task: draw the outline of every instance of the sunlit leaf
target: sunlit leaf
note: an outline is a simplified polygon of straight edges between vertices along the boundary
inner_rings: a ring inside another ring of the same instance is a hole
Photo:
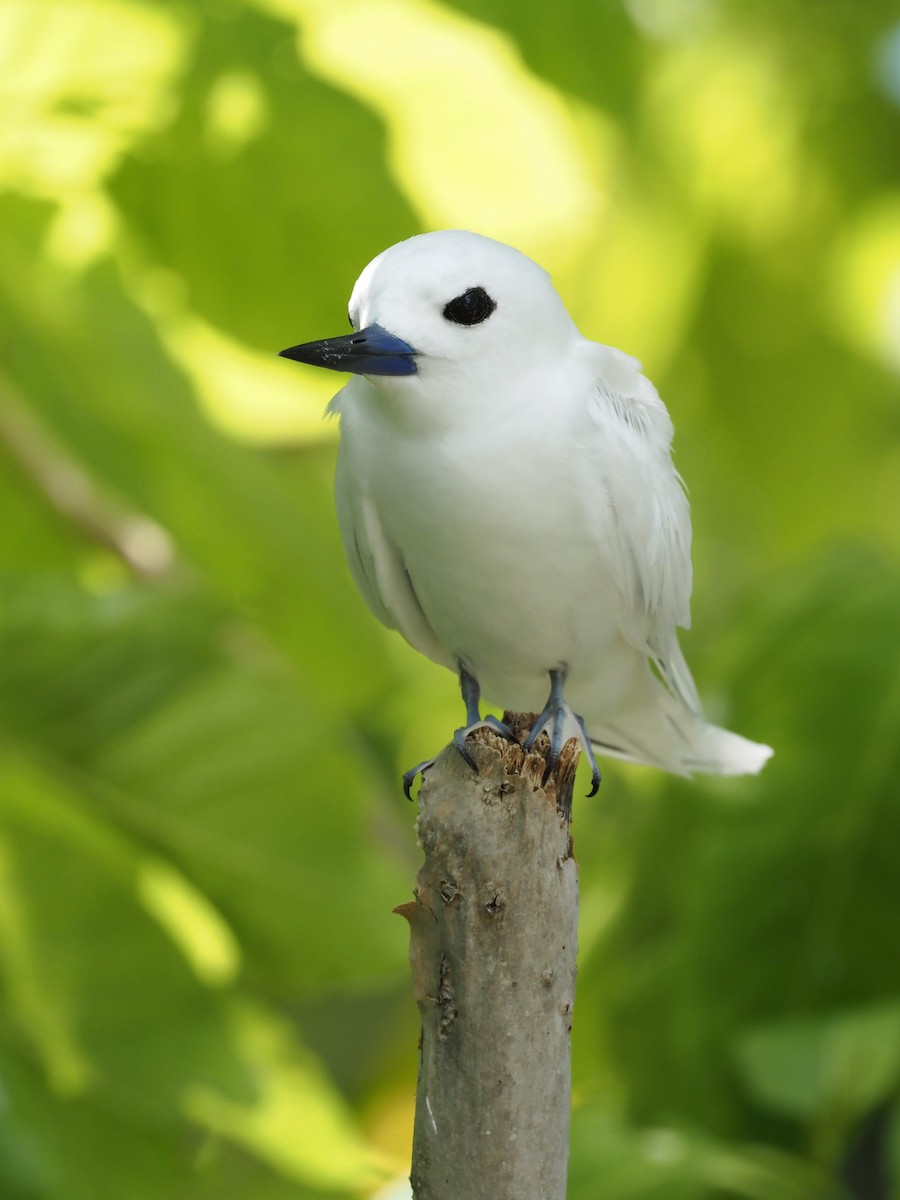
[[[0,1044],[0,1080],[3,1086],[4,1106],[0,1119],[0,1186],[5,1200],[103,1200],[126,1195],[132,1200],[346,1200],[348,1194],[330,1189],[320,1191],[285,1176],[222,1139],[197,1133],[174,1121],[146,1126],[117,1105],[93,1098],[63,1098],[49,1089],[32,1064],[7,1047]]]
[[[153,261],[176,272],[187,284],[190,304],[212,324],[273,355],[284,346],[342,331],[351,285],[364,264],[388,244],[418,231],[417,222],[390,182],[384,164],[384,133],[368,112],[312,76],[299,61],[295,26],[235,5],[227,21],[202,25],[177,120],[134,153],[113,182],[113,195]],[[247,126],[246,105],[251,94],[255,115]],[[235,80],[240,80],[245,101],[235,100]]]
[[[107,488],[156,520],[174,539],[177,550],[232,603],[257,620],[301,663],[305,674],[326,704],[352,696],[362,701],[365,685],[379,686],[375,664],[382,660],[376,626],[357,618],[363,609],[353,591],[337,540],[327,470],[311,459],[307,470],[289,470],[228,442],[204,421],[184,377],[167,358],[149,321],[127,297],[111,264],[96,268],[78,284],[53,268],[17,276],[38,237],[30,207],[6,205],[5,246],[10,251],[0,267],[0,309],[8,336],[5,370],[78,461]]]

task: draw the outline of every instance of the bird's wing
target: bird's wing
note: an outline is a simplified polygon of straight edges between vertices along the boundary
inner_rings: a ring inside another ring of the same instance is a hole
[[[453,660],[440,645],[425,616],[402,558],[385,533],[374,502],[351,463],[346,448],[348,441],[343,440],[339,451],[335,483],[336,508],[346,556],[354,581],[372,613],[387,627],[399,631],[412,646],[434,661],[455,669]]]
[[[676,626],[689,627],[692,582],[690,513],[684,485],[671,460],[672,422],[654,386],[641,372],[640,363],[620,350],[590,343],[589,352],[595,383],[589,404],[588,448],[593,486],[599,482],[604,491],[596,506],[599,549],[624,602],[623,637],[649,655],[666,683],[690,709],[700,711],[695,685],[677,641]]]

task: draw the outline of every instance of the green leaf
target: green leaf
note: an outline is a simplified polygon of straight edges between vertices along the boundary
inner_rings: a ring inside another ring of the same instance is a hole
[[[216,604],[185,590],[166,594],[147,587],[126,588],[98,596],[48,581],[9,589],[6,613],[0,613],[0,727],[45,760],[62,778],[75,780],[85,802],[180,864],[185,875],[224,915],[238,936],[248,970],[280,989],[389,979],[405,967],[407,939],[389,913],[408,890],[410,877],[391,849],[390,827],[410,821],[405,801],[381,795],[377,771],[364,776],[362,750],[310,702],[303,683],[253,633]]]
[[[184,82],[178,118],[131,156],[112,183],[113,196],[154,262],[176,272],[187,285],[190,305],[215,325],[273,354],[284,346],[342,329],[351,287],[362,266],[389,244],[418,232],[418,223],[390,180],[385,163],[385,134],[371,114],[308,73],[298,55],[296,27],[236,5],[228,22],[205,22],[199,31],[191,70]]]
[[[900,927],[885,916],[895,908],[900,816],[900,676],[896,656],[886,649],[900,644],[900,576],[895,568],[861,552],[830,555],[817,566],[773,577],[753,613],[735,622],[731,647],[724,646],[717,660],[737,699],[727,723],[775,746],[776,756],[761,776],[752,780],[669,782],[656,794],[635,794],[635,810],[622,828],[631,859],[628,897],[579,978],[581,1022],[609,1021],[605,1042],[616,1071],[623,1074],[635,1110],[647,1121],[673,1106],[725,1136],[750,1119],[746,1094],[736,1087],[730,1049],[745,1032],[770,1022],[893,1002],[900,991]]]
[[[811,1123],[827,1118],[850,1125],[893,1093],[900,1082],[900,1001],[894,1004],[814,1017],[781,1020],[746,1031],[736,1043],[736,1058],[743,1080],[758,1101],[774,1112]]]
[[[509,33],[531,69],[556,84],[563,93],[575,95],[600,108],[631,115],[640,98],[642,51],[640,34],[625,6],[607,2],[570,4],[555,10],[536,4],[517,4],[512,0],[451,0],[451,6],[482,22],[497,26]],[[598,70],[597,47],[615,47],[615,53],[603,56],[602,70]]]
[[[0,771],[0,961],[10,1015],[23,1045],[39,1059],[50,1092],[72,1100],[96,1095],[101,1104],[112,1104],[136,1126],[167,1125],[178,1112],[212,1133],[230,1139],[292,1179],[334,1190],[371,1183],[379,1177],[346,1109],[310,1053],[298,1043],[293,1030],[258,1006],[238,1005],[207,987],[201,973],[158,921],[156,908],[144,908],[140,874],[142,861],[136,847],[81,810],[78,798],[29,764],[8,754]]]
[[[186,1094],[184,1109],[198,1124],[250,1151],[289,1178],[327,1189],[369,1189],[385,1178],[386,1171],[376,1165],[353,1124],[345,1106],[312,1056],[298,1046],[289,1023],[277,1020],[256,1005],[243,1004],[232,1011],[232,1026],[238,1047],[248,1063],[253,1063],[253,1092],[242,1097],[200,1080]]]
[[[107,261],[76,282],[66,273],[46,263],[37,271],[27,261],[31,237],[21,227],[34,213],[0,199],[0,317],[9,331],[5,367],[20,393],[82,468],[108,491],[155,520],[174,538],[176,550],[226,601],[258,622],[301,666],[318,699],[326,705],[360,703],[377,693],[384,670],[383,644],[375,621],[361,621],[362,603],[354,593],[339,544],[328,470],[315,455],[286,466],[226,441],[205,422],[182,375],[171,364],[150,321],[127,296],[115,268]]]
[[[40,1059],[51,1086],[64,1095],[81,1095],[98,1085],[131,1110],[161,1116],[178,1101],[189,1080],[198,1074],[239,1095],[248,1087],[247,1075],[232,1050],[219,997],[201,985],[170,938],[140,905],[134,878],[139,854],[126,841],[80,811],[78,800],[61,783],[8,752],[0,768],[0,925],[0,956],[11,1013],[17,1029]]]
[[[349,1200],[346,1191],[309,1187],[289,1178],[221,1138],[197,1132],[178,1122],[150,1126],[134,1119],[133,1115],[93,1094],[86,1096],[63,1096],[49,1087],[31,1063],[0,1041],[0,1074],[5,1102],[0,1118],[0,1187],[5,1200],[119,1200],[126,1195],[131,1200]]]
[[[777,1153],[760,1146],[732,1146],[719,1143],[698,1133],[670,1127],[634,1128],[607,1112],[597,1103],[578,1107],[573,1114],[568,1196],[572,1200],[595,1200],[601,1193],[604,1200],[733,1200],[805,1200],[818,1193],[823,1183],[817,1172],[790,1155]]]

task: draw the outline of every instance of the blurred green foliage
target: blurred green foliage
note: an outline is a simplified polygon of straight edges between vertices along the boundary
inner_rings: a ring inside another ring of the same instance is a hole
[[[583,898],[570,1196],[575,1200],[887,1200],[900,1194],[900,31],[889,0],[752,0],[457,0],[206,0],[201,4],[100,0],[0,0],[0,1196],[8,1200],[320,1200],[364,1196],[401,1199],[412,1119],[417,1035],[402,924],[389,911],[409,894],[419,854],[397,773],[441,744],[459,720],[455,683],[379,629],[354,593],[342,561],[329,491],[336,431],[319,418],[331,383],[272,356],[283,345],[340,331],[352,280],[378,250],[423,228],[462,225],[514,242],[549,266],[584,332],[642,356],[675,416],[678,462],[692,489],[696,546],[695,629],[685,642],[712,715],[778,751],[759,779],[686,782],[610,764],[600,797],[575,809]]]

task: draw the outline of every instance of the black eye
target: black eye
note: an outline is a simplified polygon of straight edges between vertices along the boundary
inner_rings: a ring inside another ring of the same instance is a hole
[[[477,286],[468,289],[463,293],[447,303],[443,310],[443,316],[448,320],[460,325],[469,326],[477,325],[487,319],[497,307],[496,303],[482,287]]]

